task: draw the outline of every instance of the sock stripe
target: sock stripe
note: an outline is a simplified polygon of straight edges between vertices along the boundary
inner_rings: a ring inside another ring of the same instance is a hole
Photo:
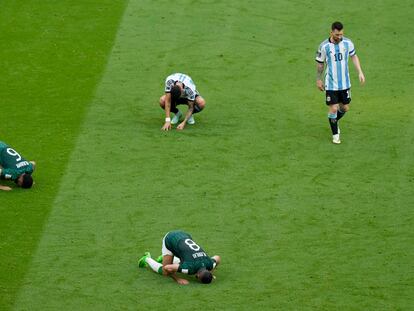
[[[328,113],[328,118],[331,119],[336,119],[337,117],[337,113]]]

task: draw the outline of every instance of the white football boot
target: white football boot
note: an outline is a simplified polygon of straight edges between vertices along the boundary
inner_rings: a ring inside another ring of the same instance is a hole
[[[171,121],[172,126],[173,125],[177,124],[180,120],[181,116],[182,118],[182,114],[179,110],[178,113],[175,114]]]
[[[335,144],[339,144],[341,143],[340,139],[340,135],[338,134],[334,135],[333,136],[333,140],[331,141]]]
[[[195,124],[195,120],[192,114],[191,116],[187,121],[187,123],[191,125]]]

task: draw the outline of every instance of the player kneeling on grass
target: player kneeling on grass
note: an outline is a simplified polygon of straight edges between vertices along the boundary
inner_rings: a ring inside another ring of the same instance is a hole
[[[161,96],[160,103],[161,108],[165,110],[165,122],[161,130],[167,131],[171,129],[171,126],[177,124],[182,116],[182,114],[177,107],[179,105],[187,105],[188,109],[184,117],[184,120],[177,126],[177,130],[183,130],[186,124],[195,124],[194,115],[204,109],[206,103],[203,97],[199,94],[193,81],[190,76],[180,73],[176,73],[167,77],[165,81],[165,95]],[[171,112],[175,114],[171,120]]]
[[[8,145],[5,143],[0,141],[0,179],[11,180],[15,182],[17,186],[27,189],[32,187],[33,183],[32,174],[35,168],[35,162],[25,160],[21,155]],[[8,186],[0,185],[0,190],[8,191],[13,189]]]
[[[139,267],[144,267],[148,266],[155,272],[163,275],[172,277],[177,283],[184,285],[189,284],[188,280],[180,278],[176,274],[176,272],[191,275],[195,275],[200,282],[208,285],[214,277],[212,273],[214,269],[220,262],[220,257],[216,255],[210,258],[201,247],[193,241],[191,235],[182,231],[171,231],[164,236],[162,244],[162,257],[155,261],[151,256],[149,252],[146,252],[144,256],[139,259]]]

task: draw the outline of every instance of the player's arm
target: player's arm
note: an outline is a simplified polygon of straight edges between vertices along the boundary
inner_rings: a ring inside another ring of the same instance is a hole
[[[163,269],[163,273],[165,276],[169,276],[174,279],[177,283],[182,285],[186,285],[189,283],[188,280],[178,277],[176,273],[177,272],[179,268],[179,264],[177,263],[171,263],[173,264],[164,265],[162,269]]]
[[[325,67],[326,54],[325,50],[321,44],[318,48],[315,59],[317,63],[316,64],[317,69],[316,80],[316,84],[317,88],[321,91],[325,91],[324,81],[324,77],[323,75]]]
[[[13,190],[12,189],[12,188],[8,186],[0,185],[0,190],[7,191]],[[4,178],[3,173],[3,169],[0,165],[0,175],[3,180]]]
[[[365,77],[361,68],[360,62],[358,57],[355,53],[351,58],[356,69],[358,73],[359,80],[362,85],[365,83]]]
[[[15,169],[5,168],[0,168],[0,177],[1,179],[12,180],[16,179],[18,177],[17,173]]]
[[[171,111],[171,92],[170,94],[169,92],[165,94],[165,108],[164,106],[165,112],[165,122],[162,128],[162,130],[167,131],[171,129],[171,119],[170,115]]]
[[[11,191],[12,189],[12,188],[8,186],[0,185],[0,190],[7,191]]]
[[[316,65],[317,69],[316,82],[317,88],[322,91],[324,91],[325,90],[323,80],[323,75],[325,64],[324,62],[317,61]]]
[[[163,274],[168,276],[174,274],[178,271],[179,265],[178,263],[170,263],[172,264],[163,265]]]
[[[185,126],[188,119],[192,116],[194,109],[195,101],[188,100],[188,109],[185,116],[184,120],[177,126],[177,130],[183,130]]]

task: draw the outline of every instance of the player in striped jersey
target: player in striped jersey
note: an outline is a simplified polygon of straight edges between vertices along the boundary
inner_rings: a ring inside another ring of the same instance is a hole
[[[338,126],[338,122],[349,109],[348,105],[351,101],[351,95],[350,91],[351,85],[348,66],[348,60],[351,59],[358,73],[360,83],[365,84],[365,77],[362,71],[359,59],[356,53],[353,42],[349,39],[343,36],[343,26],[341,22],[334,22],[331,27],[330,37],[321,43],[316,54],[317,68],[317,79],[316,83],[319,90],[326,91],[326,104],[329,106],[328,117],[333,137],[333,143],[340,144],[340,131]],[[324,83],[322,80],[323,73],[326,65],[325,76]]]
[[[178,110],[177,105],[183,104],[189,106],[183,121],[177,126],[177,130],[183,130],[186,124],[194,124],[195,122],[193,114],[200,112],[206,105],[204,98],[200,96],[193,81],[188,75],[180,73],[174,73],[166,78],[165,83],[165,95],[161,96],[160,103],[161,108],[165,110],[165,122],[161,130],[167,131],[171,129],[171,125],[177,124],[182,116],[182,113]],[[175,114],[171,120],[171,111]]]

